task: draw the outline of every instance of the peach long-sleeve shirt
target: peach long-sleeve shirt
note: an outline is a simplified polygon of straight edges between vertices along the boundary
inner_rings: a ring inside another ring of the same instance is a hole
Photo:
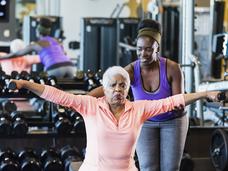
[[[136,142],[143,123],[145,121],[149,118],[154,116],[174,109],[174,106],[185,105],[183,94],[177,95],[160,100],[148,101],[150,100],[143,100],[131,102],[126,99],[125,108],[118,121],[116,119],[109,109],[109,106],[104,98],[99,98],[83,95],[76,95],[70,94],[46,85],[44,91],[41,96],[43,98],[63,106],[70,107],[80,113],[84,119],[87,136],[87,144],[85,160],[79,170],[80,171],[137,171],[133,160]]]

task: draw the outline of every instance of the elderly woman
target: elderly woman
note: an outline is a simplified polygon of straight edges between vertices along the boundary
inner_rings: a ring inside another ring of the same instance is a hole
[[[219,92],[205,92],[186,94],[180,94],[165,99],[152,101],[148,100],[142,100],[131,102],[126,99],[130,84],[130,79],[126,70],[119,66],[115,66],[108,69],[103,76],[103,85],[105,96],[101,98],[97,98],[85,95],[76,95],[67,93],[50,86],[33,83],[23,80],[14,80],[16,84],[17,89],[26,88],[39,96],[50,101],[67,107],[71,107],[82,115],[85,121],[87,136],[87,146],[85,159],[79,170],[82,171],[137,171],[133,158],[137,139],[142,126],[143,122],[149,118],[185,105],[187,105],[199,99],[206,98],[213,100],[217,100],[217,96]]]

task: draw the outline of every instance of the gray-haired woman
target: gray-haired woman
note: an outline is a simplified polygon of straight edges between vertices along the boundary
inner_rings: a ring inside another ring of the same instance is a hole
[[[217,97],[219,92],[205,92],[186,94],[180,94],[160,100],[142,100],[131,102],[126,99],[130,84],[130,79],[126,70],[119,66],[115,66],[107,69],[103,76],[104,97],[98,98],[86,95],[74,95],[46,85],[42,85],[22,80],[13,80],[16,84],[17,89],[26,88],[39,96],[50,101],[60,105],[72,108],[81,114],[85,122],[87,137],[87,145],[85,159],[79,170],[82,171],[137,171],[133,157],[134,157],[135,148],[137,139],[144,121],[153,116],[156,116],[160,114],[189,104],[199,99],[206,98],[213,100],[218,100]]]

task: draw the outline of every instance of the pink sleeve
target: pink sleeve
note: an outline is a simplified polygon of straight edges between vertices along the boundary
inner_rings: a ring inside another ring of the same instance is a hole
[[[143,101],[144,105],[143,118],[141,119],[146,120],[149,118],[160,114],[163,113],[170,111],[172,111],[174,108],[182,105],[184,108],[185,104],[184,96],[183,94],[179,94],[177,95],[171,96],[167,98],[158,100],[148,101]]]
[[[31,66],[31,64],[40,63],[40,59],[39,55],[26,55],[23,57],[27,59],[26,60]]]
[[[93,96],[80,95],[76,95],[69,93],[63,91],[53,87],[46,85],[45,84],[45,88],[42,94],[41,95],[42,99],[43,97],[44,99],[52,102],[63,106],[75,109],[78,112],[83,115],[84,114],[93,113],[90,111],[95,111],[96,105],[96,98],[92,97]]]

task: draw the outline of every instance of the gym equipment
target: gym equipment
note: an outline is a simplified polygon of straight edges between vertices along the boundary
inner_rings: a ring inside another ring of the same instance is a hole
[[[36,154],[32,149],[26,149],[28,150],[21,151],[18,155],[20,163],[21,171],[42,171],[41,161],[40,163],[39,158]]]
[[[59,155],[56,151],[56,149],[52,148],[48,148],[50,149],[44,150],[41,154],[41,159],[43,166],[43,170],[46,171],[64,171],[64,169],[63,162],[61,160]]]
[[[223,171],[227,171],[228,169],[228,141],[227,130],[220,129],[216,129],[212,134],[210,150],[210,155],[212,160],[213,166],[217,169],[215,170]]]
[[[68,145],[63,147],[60,150],[60,152],[61,158],[64,163],[65,171],[69,171],[70,167],[70,164],[73,162],[83,161],[82,160],[81,156],[80,158],[80,153],[76,147],[72,147]]]
[[[97,86],[94,81],[94,73],[90,70],[88,69],[86,73],[85,74],[84,79],[87,89],[86,87],[87,91],[89,91],[97,87]]]
[[[180,171],[193,171],[194,169],[194,163],[191,157],[188,153],[184,153],[182,157],[180,167]]]
[[[80,115],[76,113],[75,116],[76,114],[75,121],[73,126],[73,130],[77,133],[84,133],[85,134],[86,133],[85,128],[84,120],[83,119]]]
[[[95,73],[94,78],[96,86],[101,86],[102,84],[102,79],[103,73],[101,69],[100,69]]]
[[[9,148],[0,152],[0,170],[3,171],[20,171],[19,164],[17,160],[17,157],[15,152],[14,152]]]
[[[12,126],[12,122],[10,116],[7,114],[0,114],[0,135],[9,135],[11,134]]]
[[[81,28],[82,28],[81,32],[82,34],[80,42],[80,48],[81,52],[80,59],[80,64],[79,68],[85,71],[89,69],[93,71],[94,72],[98,70],[99,69],[105,70],[106,69],[110,66],[118,64],[117,63],[117,58],[116,60],[117,54],[117,37],[116,20],[111,18],[83,18],[81,21]]]
[[[54,76],[48,76],[47,80],[47,84],[52,86],[56,86],[57,82],[56,77]]]
[[[17,110],[17,106],[16,105],[13,101],[8,100],[4,100],[4,102],[3,100],[1,105],[4,112],[9,113],[13,112]]]
[[[26,135],[28,131],[28,123],[27,123],[25,118],[23,114],[22,113],[18,111],[15,111],[11,113],[11,116],[13,121],[12,128],[12,132],[14,135],[18,135],[23,136],[21,135]]]
[[[66,113],[64,109],[58,109],[58,111],[53,113],[52,116],[54,120],[55,124],[55,128],[56,128],[58,134],[70,134],[70,133],[72,130],[73,126]]]

